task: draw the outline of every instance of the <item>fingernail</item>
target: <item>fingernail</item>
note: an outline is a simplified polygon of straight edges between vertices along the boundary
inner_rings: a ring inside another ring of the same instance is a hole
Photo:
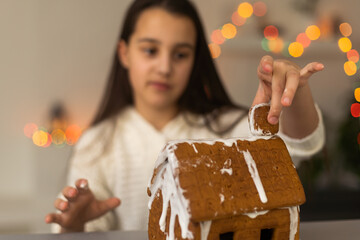
[[[81,189],[87,190],[88,189],[88,185],[87,182],[83,181],[80,183],[80,188],[83,188]]]
[[[318,67],[322,69],[324,68],[324,65],[322,64],[318,64]]]
[[[273,124],[277,124],[278,120],[278,118],[276,117],[271,117],[270,119],[270,123]]]
[[[67,203],[65,202],[61,202],[60,204],[60,208],[63,210],[67,208]]]
[[[269,72],[272,70],[271,65],[269,64],[265,64],[264,69]]]
[[[287,97],[285,97],[283,101],[286,105],[290,105],[290,99]]]

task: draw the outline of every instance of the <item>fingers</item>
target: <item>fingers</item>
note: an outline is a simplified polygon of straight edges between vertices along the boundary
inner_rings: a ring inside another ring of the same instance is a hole
[[[259,67],[258,69],[260,73],[267,74],[272,73],[273,69],[273,65],[274,61],[272,57],[268,55],[265,56],[264,55],[260,61]]]
[[[106,200],[102,201],[100,201],[97,207],[98,207],[98,213],[100,216],[107,212],[112,210],[119,206],[121,203],[120,199],[113,197],[115,198],[110,198]]]
[[[321,63],[317,62],[313,62],[308,64],[302,69],[301,68],[300,74],[301,78],[307,79],[311,77],[311,75],[315,73],[324,69],[324,65]]]
[[[52,223],[56,223],[60,225],[64,225],[63,224],[62,218],[60,214],[52,213],[47,215],[46,214],[45,221],[48,224]]]
[[[75,183],[75,185],[77,189],[80,193],[85,193],[89,191],[89,184],[87,180],[85,179],[78,179]]]

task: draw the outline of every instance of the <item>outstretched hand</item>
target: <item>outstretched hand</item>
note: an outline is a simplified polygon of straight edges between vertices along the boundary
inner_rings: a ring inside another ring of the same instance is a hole
[[[97,218],[120,205],[120,199],[116,198],[110,198],[106,200],[102,201],[97,200],[92,192],[89,187],[87,179],[78,179],[75,184],[76,188],[68,186],[64,188],[62,192],[67,201],[60,199],[61,198],[56,199],[54,204],[56,209],[60,210],[60,213],[52,213],[48,214],[45,218],[45,223],[56,223],[60,225],[62,232],[75,232],[84,231],[85,223],[89,221]]]
[[[324,65],[318,62],[313,62],[308,64],[302,69],[293,62],[286,60],[275,60],[270,56],[264,56],[260,62],[257,70],[257,74],[260,81],[256,95],[253,102],[253,105],[271,102],[270,109],[268,116],[268,122],[272,124],[277,124],[282,108],[291,106],[295,98],[297,92],[300,91],[304,87],[308,85],[308,80],[312,74],[313,74],[324,69]]]

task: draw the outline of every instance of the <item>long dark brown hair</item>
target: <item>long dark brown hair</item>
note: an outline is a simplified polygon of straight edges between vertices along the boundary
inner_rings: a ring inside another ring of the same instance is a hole
[[[128,44],[135,27],[140,14],[146,9],[159,7],[169,12],[190,18],[194,24],[197,35],[194,65],[188,84],[184,92],[178,101],[179,111],[186,111],[193,113],[204,115],[206,124],[212,131],[211,121],[215,119],[220,115],[221,111],[214,111],[217,110],[235,108],[247,110],[247,108],[236,105],[231,101],[223,86],[216,69],[209,50],[201,22],[195,7],[187,0],[135,0],[131,5],[128,10],[123,23],[122,31],[119,37],[119,41],[123,40]],[[94,125],[117,114],[127,106],[133,105],[133,94],[128,75],[127,69],[121,65],[117,51],[114,53],[113,62],[109,77],[108,82],[99,110],[92,123]],[[225,130],[226,131],[233,126],[228,126]]]

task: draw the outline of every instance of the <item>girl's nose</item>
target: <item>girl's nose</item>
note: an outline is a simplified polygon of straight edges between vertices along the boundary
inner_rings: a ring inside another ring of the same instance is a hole
[[[171,74],[172,68],[172,60],[170,55],[168,54],[162,54],[164,55],[160,56],[158,64],[158,72],[162,75],[167,77]]]

